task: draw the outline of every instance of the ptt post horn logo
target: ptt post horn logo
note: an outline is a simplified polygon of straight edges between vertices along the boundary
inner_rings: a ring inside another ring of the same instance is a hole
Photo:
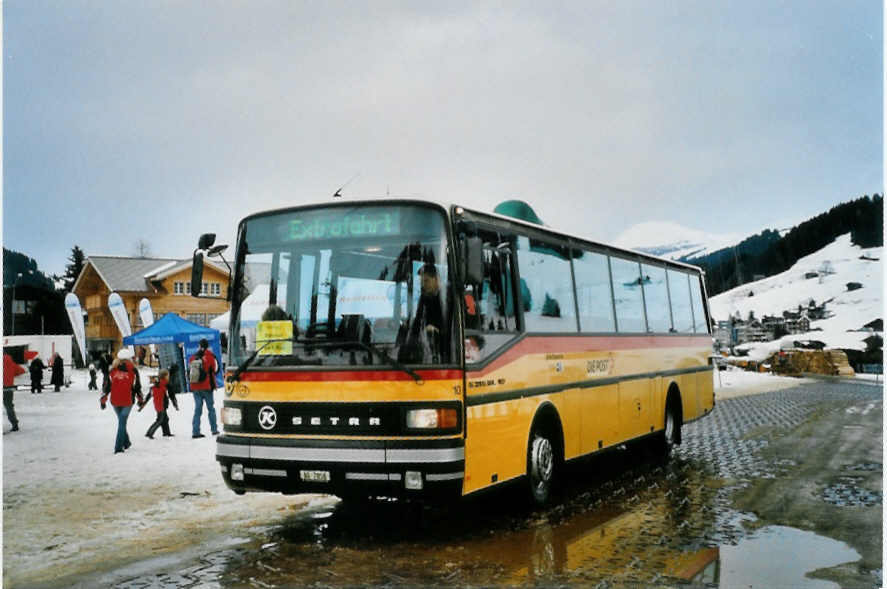
[[[250,391],[247,385],[243,383],[238,381],[239,382],[226,382],[225,387],[226,396],[230,396],[235,393],[238,397],[243,398],[249,396]]]
[[[267,405],[260,408],[258,415],[259,424],[262,429],[269,430],[273,429],[275,427],[277,420],[277,415],[275,410],[270,406]]]

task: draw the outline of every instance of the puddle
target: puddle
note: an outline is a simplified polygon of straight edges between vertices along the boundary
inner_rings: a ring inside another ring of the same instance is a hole
[[[861,559],[856,552],[844,544],[794,528],[770,526],[749,534],[748,525],[755,516],[732,509],[730,497],[736,485],[725,486],[703,462],[678,458],[665,465],[649,465],[642,456],[626,452],[568,471],[570,489],[546,510],[529,510],[521,492],[502,492],[437,507],[398,501],[320,503],[292,513],[283,523],[256,536],[251,546],[243,546],[210,562],[193,575],[219,587],[353,587],[456,587],[473,586],[542,587],[552,586],[623,587],[789,587],[832,588],[838,585],[804,576],[811,571]],[[875,468],[867,463],[861,469]]]
[[[782,526],[769,526],[759,530],[747,539],[741,541],[735,546],[724,546],[720,548],[720,587],[783,587],[821,589],[838,588],[837,584],[827,581],[808,578],[805,574],[821,568],[827,568],[848,562],[855,562],[861,558],[857,552],[845,544],[810,532]]]

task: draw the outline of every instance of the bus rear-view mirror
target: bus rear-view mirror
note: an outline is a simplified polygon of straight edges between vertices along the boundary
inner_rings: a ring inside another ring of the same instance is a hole
[[[200,250],[196,250],[193,255],[191,274],[191,295],[196,297],[201,295],[201,291],[203,268],[203,252]]]
[[[476,236],[466,238],[465,243],[464,280],[466,284],[480,284],[483,280],[483,242],[481,238]]]
[[[198,249],[202,250],[206,250],[213,246],[215,242],[216,236],[214,233],[204,233],[199,238],[198,245]]]

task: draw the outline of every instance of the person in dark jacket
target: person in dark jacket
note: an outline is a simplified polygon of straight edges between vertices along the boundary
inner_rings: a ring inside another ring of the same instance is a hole
[[[90,380],[88,384],[88,390],[98,390],[97,381],[96,382],[97,372],[94,363],[90,363],[89,368],[89,372]]]
[[[31,384],[31,393],[42,393],[43,384],[42,383],[45,366],[39,356],[36,357],[30,362],[29,369]]]
[[[102,391],[106,390],[106,384],[108,381],[110,367],[112,363],[112,358],[108,352],[103,352],[99,358],[99,370],[101,371],[103,379],[102,384]]]
[[[54,392],[59,392],[64,382],[63,365],[63,360],[60,354],[55,354],[52,363],[51,383],[54,387]]]

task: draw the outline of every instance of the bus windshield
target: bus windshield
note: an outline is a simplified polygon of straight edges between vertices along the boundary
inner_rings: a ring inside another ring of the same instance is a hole
[[[258,366],[384,366],[449,364],[454,357],[451,318],[452,299],[447,261],[447,236],[443,211],[416,205],[369,204],[286,211],[250,218],[241,225],[237,249],[229,344],[232,367],[247,361]]]

